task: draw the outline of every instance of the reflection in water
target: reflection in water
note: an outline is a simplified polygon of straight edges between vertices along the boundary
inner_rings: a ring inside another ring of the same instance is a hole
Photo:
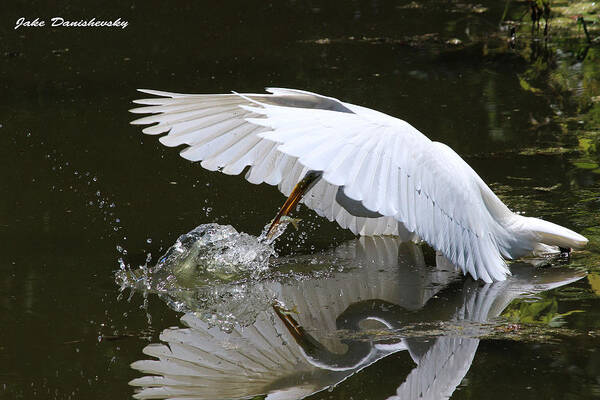
[[[131,385],[141,387],[135,396],[140,399],[157,398],[243,398],[266,394],[268,399],[299,399],[335,385],[364,368],[393,353],[407,350],[415,365],[407,377],[398,377],[398,387],[393,399],[448,398],[469,370],[479,343],[476,337],[486,332],[485,322],[499,315],[513,299],[566,284],[583,277],[580,273],[565,269],[538,270],[528,265],[512,265],[513,276],[503,282],[484,284],[468,279],[461,281],[453,266],[440,258],[436,259],[437,267],[426,267],[419,247],[390,237],[369,238],[364,237],[345,244],[319,258],[346,265],[342,271],[318,275],[286,277],[259,282],[245,291],[249,304],[260,305],[251,324],[226,331],[209,325],[202,317],[204,310],[200,309],[186,313],[181,320],[187,327],[165,329],[159,337],[165,344],[150,344],[143,352],[158,359],[137,361],[131,367],[149,375],[131,381]],[[253,296],[260,296],[265,292],[271,293],[275,301],[254,302]],[[305,260],[290,261],[293,270],[300,270]],[[452,330],[443,330],[442,326],[454,326]]]

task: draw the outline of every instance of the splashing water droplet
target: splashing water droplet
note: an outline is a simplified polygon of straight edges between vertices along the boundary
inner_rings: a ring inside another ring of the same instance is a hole
[[[288,217],[289,216],[282,216],[279,223],[275,228],[275,230],[271,237],[267,237],[267,234],[271,226],[272,221],[264,227],[262,232],[258,238],[258,242],[263,242],[267,244],[271,244],[284,233],[289,223],[292,223],[297,229],[298,223],[300,219]]]
[[[176,311],[193,311],[201,313],[204,320],[225,330],[230,329],[236,324],[250,324],[260,308],[257,303],[268,306],[274,295],[265,291],[258,291],[248,282],[256,282],[269,268],[269,258],[277,256],[273,246],[252,235],[237,231],[232,227],[213,223],[199,226],[186,234],[180,236],[152,268],[148,266],[152,259],[151,254],[147,254],[146,263],[133,271],[120,259],[119,264],[121,268],[116,274],[122,290],[129,288],[140,290],[145,294],[149,292],[156,292]]]
[[[236,281],[240,279],[256,277],[268,268],[269,257],[277,255],[274,248],[268,243],[262,241],[251,235],[236,231],[233,227],[220,225],[214,223],[199,226],[186,234],[180,236],[177,240],[158,261],[154,267],[141,271],[144,276],[138,275],[121,277],[126,286],[136,287],[140,279],[148,282],[151,289],[161,291]],[[122,254],[126,254],[126,250],[119,246],[122,250]],[[145,267],[152,260],[148,258]]]

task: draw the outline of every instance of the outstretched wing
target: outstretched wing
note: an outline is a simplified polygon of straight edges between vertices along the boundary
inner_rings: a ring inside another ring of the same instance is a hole
[[[406,122],[378,112],[312,93],[287,89],[268,89],[273,95],[189,95],[146,91],[164,97],[135,101],[150,106],[131,110],[138,113],[160,113],[132,122],[138,124],[159,123],[144,129],[144,133],[157,134],[169,132],[159,140],[167,146],[189,145],[180,155],[192,161],[201,161],[204,168],[237,175],[250,165],[246,178],[252,183],[265,182],[276,186],[287,196],[307,170],[323,171],[322,179],[304,199],[305,204],[330,220],[335,220],[343,227],[361,235],[397,234],[405,228],[415,233],[464,271],[487,282],[505,279],[508,269],[500,254],[497,234],[501,229],[493,214],[510,213],[467,164],[447,146],[430,140]],[[358,201],[367,209],[383,216],[378,218],[353,217],[335,199],[340,187],[347,198]]]
[[[279,144],[259,137],[260,133],[269,130],[249,122],[245,119],[261,117],[256,113],[243,109],[239,106],[255,105],[255,101],[282,106],[288,108],[300,108],[312,110],[325,110],[348,114],[353,113],[339,100],[303,91],[284,89],[268,89],[272,94],[244,94],[192,95],[149,90],[139,90],[145,93],[162,97],[135,100],[134,103],[145,105],[129,111],[140,114],[147,113],[155,114],[131,122],[139,125],[159,123],[142,129],[144,133],[152,135],[166,134],[159,139],[162,144],[171,147],[183,145],[189,146],[180,152],[181,156],[191,161],[201,161],[202,167],[212,171],[218,170],[229,175],[240,174],[246,167],[250,167],[245,176],[248,181],[254,184],[266,183],[276,186],[287,197],[308,169],[295,158],[277,151]],[[302,201],[319,215],[333,221],[359,235],[397,235],[403,233],[394,217],[365,218],[353,216],[336,201],[338,187],[321,180]]]

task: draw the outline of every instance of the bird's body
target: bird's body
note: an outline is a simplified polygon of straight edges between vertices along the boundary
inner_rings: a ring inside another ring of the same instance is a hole
[[[204,168],[239,175],[247,166],[246,180],[256,184],[264,182],[274,185],[295,204],[306,193],[302,201],[319,214],[360,235],[396,235],[409,239],[422,239],[467,273],[486,282],[504,280],[509,271],[503,258],[518,258],[551,246],[580,248],[588,242],[584,237],[566,228],[538,219],[521,216],[511,212],[462,158],[446,145],[432,141],[406,122],[379,112],[313,93],[289,89],[267,89],[271,94],[190,95],[153,91],[143,91],[160,97],[135,101],[148,106],[137,108],[131,112],[156,114],[136,120],[134,124],[159,123],[142,130],[148,134],[169,133],[159,139],[166,146],[189,145],[180,153],[184,158],[201,163]],[[298,194],[296,184],[306,182],[307,176],[312,178]]]

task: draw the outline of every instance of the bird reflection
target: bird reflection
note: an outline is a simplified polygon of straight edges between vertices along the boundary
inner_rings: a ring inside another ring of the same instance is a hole
[[[353,263],[355,268],[346,268],[341,272],[290,282],[283,279],[257,283],[255,290],[275,293],[276,301],[266,305],[251,325],[234,329],[229,332],[210,326],[198,316],[202,312],[188,312],[180,319],[186,327],[165,329],[160,336],[162,344],[150,344],[142,351],[156,359],[136,361],[131,367],[149,375],[130,381],[131,385],[138,387],[135,397],[140,399],[163,398],[230,399],[266,395],[267,399],[300,399],[338,384],[357,372],[393,353],[407,351],[416,366],[405,378],[399,377],[397,390],[391,399],[440,399],[449,397],[469,370],[479,343],[478,337],[490,328],[483,323],[497,316],[516,298],[561,286],[582,278],[582,273],[567,269],[535,269],[528,265],[512,265],[513,275],[505,281],[488,284],[460,278],[454,267],[441,257],[437,257],[435,267],[427,266],[419,247],[411,243],[401,243],[393,237],[363,237],[340,246],[319,259]],[[460,335],[455,332],[404,334],[403,328],[430,322],[460,325]]]

